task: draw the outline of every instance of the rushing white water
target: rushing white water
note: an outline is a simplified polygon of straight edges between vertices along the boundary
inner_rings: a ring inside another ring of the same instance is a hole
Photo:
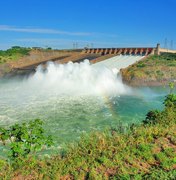
[[[47,67],[38,66],[36,73],[27,78],[21,79],[16,79],[10,80],[0,81],[0,124],[8,124],[17,121],[21,120],[23,118],[28,119],[32,118],[36,118],[49,119],[48,115],[53,114],[53,107],[55,114],[56,108],[61,116],[65,112],[62,108],[59,109],[55,106],[66,108],[77,101],[82,106],[87,101],[93,98],[99,98],[99,100],[94,102],[94,106],[98,102],[97,108],[103,106],[99,104],[100,99],[109,98],[117,96],[124,94],[129,93],[130,88],[124,85],[121,80],[120,75],[118,75],[111,70],[105,67],[98,67],[90,65],[89,61],[85,60],[84,62],[78,63],[74,63],[70,62],[66,64],[56,64],[52,62],[48,62]],[[42,106],[46,108],[44,113]]]
[[[41,67],[43,66],[39,66],[35,74],[25,81],[24,86],[33,90],[37,90],[37,92],[53,93],[69,95],[73,96],[76,95],[81,95],[85,94],[90,95],[107,95],[111,96],[123,94],[127,93],[128,89],[127,86],[123,85],[123,84],[119,75],[106,67],[101,67],[91,66],[88,60],[83,61],[85,62],[78,63],[74,63],[70,62],[66,64],[56,64],[49,62],[45,70]]]

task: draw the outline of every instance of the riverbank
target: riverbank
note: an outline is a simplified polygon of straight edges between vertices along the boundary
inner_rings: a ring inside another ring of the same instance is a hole
[[[123,82],[131,86],[157,86],[168,85],[169,82],[175,82],[176,84],[176,54],[164,53],[160,55],[151,55],[136,63],[126,68],[121,70],[121,74],[122,76]]]
[[[50,158],[46,157],[41,159],[37,159],[33,156],[17,165],[18,167],[0,159],[0,176],[3,179],[27,179],[25,180],[34,179],[62,179],[60,180],[70,179],[136,179],[140,180],[145,179],[150,179],[163,180],[167,179],[174,180],[176,176],[176,95],[168,95],[164,102],[166,108],[162,111],[150,111],[147,115],[147,117],[143,124],[136,126],[131,126],[127,128],[120,126],[105,132],[93,132],[91,135],[83,136],[77,144],[67,146],[67,149],[63,149],[59,155]]]

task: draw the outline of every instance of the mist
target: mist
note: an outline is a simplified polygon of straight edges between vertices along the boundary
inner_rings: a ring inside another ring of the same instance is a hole
[[[89,104],[85,108],[89,109],[90,104],[93,103],[95,109],[101,109],[104,105],[104,99],[110,99],[113,97],[119,96],[123,94],[128,94],[131,90],[130,88],[123,84],[121,78],[119,74],[117,75],[118,70],[111,70],[104,66],[98,67],[91,65],[89,61],[85,60],[84,62],[78,63],[74,63],[70,62],[66,64],[56,64],[52,62],[48,62],[46,67],[38,66],[35,73],[27,77],[20,78],[16,77],[8,79],[0,79],[0,124],[10,124],[23,119],[41,118],[44,119],[51,118],[48,116],[55,112],[57,106],[57,111],[61,114],[65,113],[63,117],[69,115],[69,111],[66,114],[65,112],[62,107],[71,110],[75,103],[79,103],[80,107],[89,102]],[[46,112],[43,111],[43,108],[47,108]],[[88,115],[91,112],[87,112]]]

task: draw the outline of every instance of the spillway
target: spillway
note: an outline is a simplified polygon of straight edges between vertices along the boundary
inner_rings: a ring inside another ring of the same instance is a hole
[[[99,62],[95,64],[93,64],[93,66],[98,67],[105,66],[109,69],[116,69],[121,70],[119,69],[124,68],[128,67],[128,66],[133,64],[145,57],[146,56],[126,55],[120,55],[110,58],[107,59],[103,61]]]

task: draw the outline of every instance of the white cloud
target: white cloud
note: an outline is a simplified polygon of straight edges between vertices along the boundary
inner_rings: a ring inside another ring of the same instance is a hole
[[[14,40],[20,43],[35,44],[37,46],[44,46],[61,47],[70,47],[70,49],[73,45],[73,43],[77,43],[80,48],[82,48],[88,45],[89,47],[93,46],[94,47],[120,47],[127,44],[112,42],[98,41],[90,41],[74,39],[61,39],[43,38],[22,38]]]
[[[33,33],[51,34],[59,34],[63,35],[78,36],[89,36],[93,34],[94,33],[84,32],[75,32],[63,31],[55,29],[46,29],[38,28],[22,27],[17,27],[5,25],[0,25],[0,31],[9,31],[18,32]]]
[[[4,31],[19,32],[30,33],[47,34],[58,34],[62,35],[77,36],[91,36],[100,37],[98,38],[103,37],[107,37],[111,39],[111,38],[115,38],[119,37],[115,34],[106,33],[96,32],[76,32],[64,31],[56,29],[39,28],[25,27],[20,27],[5,25],[0,25],[0,31]]]

